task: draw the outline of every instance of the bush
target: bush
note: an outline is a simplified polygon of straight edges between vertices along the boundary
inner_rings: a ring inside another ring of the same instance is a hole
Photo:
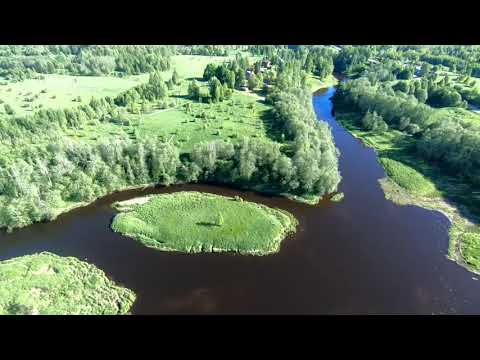
[[[4,104],[4,108],[6,113],[9,115],[14,115],[15,112],[12,107],[8,104]]]

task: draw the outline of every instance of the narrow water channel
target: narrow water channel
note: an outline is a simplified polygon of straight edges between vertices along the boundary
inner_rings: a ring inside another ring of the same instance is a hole
[[[337,146],[341,150],[340,167],[343,178],[339,189],[346,194],[342,203],[321,202],[317,207],[301,204],[277,197],[267,197],[252,193],[205,185],[186,185],[140,191],[127,191],[105,197],[86,207],[77,209],[61,216],[55,222],[39,224],[7,234],[0,234],[0,260],[46,250],[64,256],[74,256],[92,263],[102,269],[115,281],[135,291],[139,297],[131,310],[136,314],[447,314],[480,314],[480,283],[473,274],[446,258],[448,246],[448,221],[442,214],[412,206],[398,206],[386,200],[378,182],[384,175],[373,150],[364,146],[335,121],[330,100],[335,88],[329,89],[312,97],[317,116],[330,124]],[[204,191],[232,196],[238,194],[246,199],[285,209],[293,213],[301,221],[297,234],[285,240],[278,254],[262,257],[227,254],[185,254],[162,252],[147,248],[131,239],[112,232],[108,227],[115,213],[109,206],[112,202],[150,193],[166,193],[180,190]]]

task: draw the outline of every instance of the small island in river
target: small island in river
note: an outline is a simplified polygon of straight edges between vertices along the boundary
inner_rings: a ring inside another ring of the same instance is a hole
[[[123,315],[128,313],[136,297],[131,290],[115,285],[106,275],[103,271],[92,265],[72,257],[62,257],[46,252],[20,257],[0,262],[0,314],[17,315],[46,315],[50,314],[63,315]]]
[[[281,241],[290,233],[294,232],[298,223],[294,216],[283,210],[270,208],[264,205],[245,201],[237,196],[233,198],[208,193],[192,192],[178,192],[170,194],[154,195],[115,203],[114,207],[120,212],[114,219],[112,223],[113,230],[135,239],[149,247],[165,251],[176,251],[192,253],[205,252],[237,252],[242,254],[263,255],[274,253],[279,251]]]

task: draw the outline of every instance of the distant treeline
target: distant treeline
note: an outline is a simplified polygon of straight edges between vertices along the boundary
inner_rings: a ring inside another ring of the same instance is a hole
[[[46,46],[36,45],[29,46],[11,45],[2,45],[0,49],[0,76],[10,80],[20,80],[38,77],[42,74],[49,74],[58,73],[62,74],[95,76],[104,75],[115,75],[119,76],[134,75],[156,71],[162,71],[170,69],[170,56],[175,50],[170,46],[136,45],[121,46],[113,45],[50,45]]]
[[[230,55],[235,52],[244,51],[248,48],[246,45],[181,45],[176,47],[179,54],[192,55],[217,56],[226,56]]]
[[[366,76],[340,84],[333,100],[336,110],[360,114],[358,125],[369,131],[382,132],[392,128],[414,135],[417,139],[416,144],[417,154],[424,159],[433,163],[453,174],[462,176],[473,184],[480,185],[480,128],[469,123],[465,123],[461,118],[455,119],[447,118],[438,120],[434,109],[421,101],[413,94],[400,91],[394,91],[388,82],[373,85],[371,80]],[[442,84],[428,91],[427,102],[442,101],[439,94],[442,89]]]

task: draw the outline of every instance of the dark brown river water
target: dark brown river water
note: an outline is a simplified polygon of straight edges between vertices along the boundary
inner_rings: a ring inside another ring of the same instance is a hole
[[[334,118],[330,98],[335,90],[331,87],[326,92],[313,96],[313,104],[318,117],[331,125],[337,146],[341,151],[340,168],[343,178],[339,189],[346,194],[342,203],[321,202],[318,206],[303,205],[279,197],[267,197],[252,193],[205,185],[187,185],[141,191],[128,191],[105,197],[86,207],[77,209],[61,216],[54,222],[34,225],[8,234],[0,234],[0,260],[46,250],[64,256],[74,256],[92,263],[102,269],[115,281],[135,291],[138,298],[132,309],[133,314],[446,314],[480,314],[480,281],[476,281],[474,275],[446,258],[449,222],[443,214],[411,206],[398,206],[386,200],[378,182],[384,173],[373,151],[351,136]],[[174,192],[180,190],[196,190],[229,195],[239,194],[246,199],[285,209],[293,213],[300,221],[297,234],[285,240],[278,254],[262,257],[227,254],[203,254],[193,255],[155,251],[111,231],[109,225],[115,213],[109,206],[112,202],[150,193]]]

